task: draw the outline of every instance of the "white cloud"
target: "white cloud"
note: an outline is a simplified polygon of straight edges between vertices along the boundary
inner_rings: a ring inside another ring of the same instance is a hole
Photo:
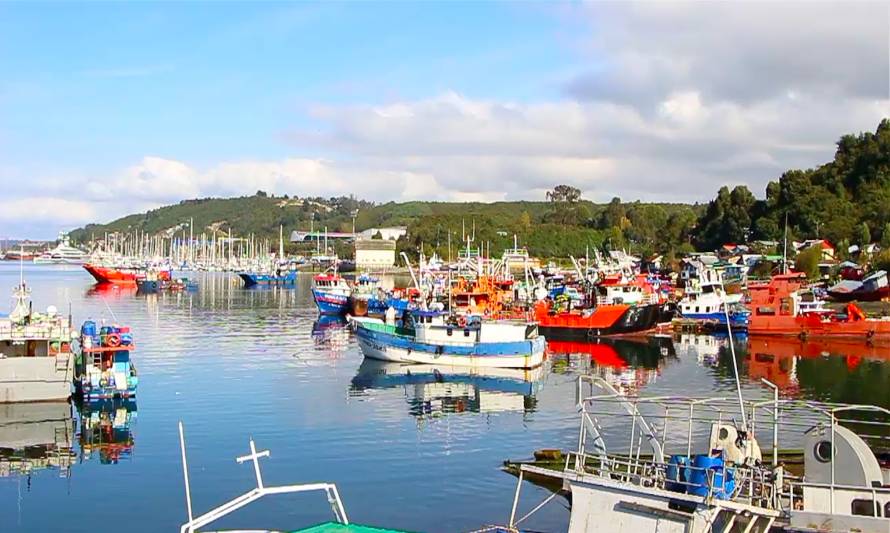
[[[544,199],[544,191],[561,182],[579,186],[589,198],[605,202],[614,195],[632,200],[707,201],[724,184],[746,183],[757,195],[786,169],[813,166],[832,158],[834,142],[844,133],[873,130],[882,117],[890,116],[887,3],[803,3],[649,2],[641,4],[601,3],[557,7],[569,13],[574,28],[580,18],[590,25],[576,37],[583,64],[563,80],[563,91],[552,98],[529,102],[468,97],[451,91],[423,98],[390,102],[316,105],[307,110],[313,130],[292,128],[285,133],[288,146],[304,156],[266,160],[233,160],[223,157],[205,168],[155,155],[92,179],[52,177],[59,190],[30,193],[21,183],[13,192],[26,198],[2,202],[4,222],[20,216],[53,224],[99,221],[187,198],[252,194],[259,189],[278,194],[329,196],[347,194],[378,201],[419,199],[454,200]],[[48,209],[37,205],[49,194],[80,199],[61,201]]]

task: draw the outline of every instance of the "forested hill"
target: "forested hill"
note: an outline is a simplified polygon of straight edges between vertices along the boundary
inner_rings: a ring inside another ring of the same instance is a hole
[[[759,200],[744,186],[738,186],[731,191],[726,187],[721,188],[717,196],[708,206],[695,232],[695,240],[700,248],[711,249],[725,242],[744,242],[747,236],[752,239],[779,240],[783,239],[786,217],[789,230],[789,239],[826,238],[837,244],[839,249],[845,249],[851,244],[864,244],[880,240],[890,246],[890,120],[884,118],[875,131],[841,137],[833,160],[814,169],[788,171],[767,186],[764,199]]]
[[[355,211],[357,230],[375,227],[408,226],[408,236],[399,242],[399,248],[413,255],[423,246],[428,255],[435,251],[446,255],[450,238],[453,251],[464,233],[476,232],[474,246],[488,244],[494,252],[511,246],[514,233],[532,254],[543,257],[563,257],[583,254],[587,248],[625,248],[636,253],[665,252],[671,255],[696,249],[712,251],[724,243],[782,239],[787,218],[789,239],[826,237],[845,249],[847,244],[885,241],[890,249],[890,120],[883,120],[875,132],[841,137],[833,161],[810,170],[789,170],[768,185],[763,199],[759,199],[746,187],[722,188],[708,205],[626,203],[617,198],[606,204],[596,204],[581,198],[579,189],[564,185],[556,186],[543,201],[476,203],[414,202],[376,204],[347,197],[323,198],[274,197],[260,191],[252,197],[190,200],[144,213],[129,216],[104,225],[89,225],[72,233],[75,242],[84,242],[112,231],[172,234],[187,227],[192,218],[196,233],[251,234],[276,240],[279,228],[308,230],[314,219],[315,228],[350,232]]]
[[[274,197],[260,191],[254,196],[224,199],[210,198],[185,201],[140,214],[131,215],[106,224],[91,224],[70,233],[73,241],[83,243],[113,232],[144,232],[148,234],[182,235],[193,219],[195,233],[227,235],[230,227],[234,236],[253,234],[277,240],[279,225],[284,226],[286,234],[295,229],[308,230],[313,223],[316,230],[351,231],[353,213],[357,211],[355,222],[357,231],[374,227],[407,226],[410,234],[399,243],[402,250],[415,254],[422,244],[427,254],[437,251],[444,255],[448,249],[449,233],[453,251],[459,247],[463,232],[475,235],[474,247],[486,244],[496,251],[512,245],[514,233],[532,253],[547,257],[584,253],[586,247],[631,246],[651,248],[661,241],[676,244],[684,242],[697,217],[696,207],[680,204],[622,204],[617,198],[610,204],[596,204],[581,199],[577,189],[560,185],[554,191],[563,191],[564,196],[548,197],[547,201],[529,201],[482,203],[414,202],[375,204],[347,197],[327,198]]]

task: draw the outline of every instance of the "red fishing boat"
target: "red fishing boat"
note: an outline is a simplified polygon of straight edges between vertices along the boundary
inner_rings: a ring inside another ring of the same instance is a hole
[[[96,280],[98,283],[129,284],[136,285],[136,280],[145,277],[145,269],[112,267],[90,264],[88,263],[83,266]],[[157,272],[159,281],[169,281],[172,273],[168,270],[161,270]]]
[[[583,341],[604,336],[637,334],[654,329],[658,324],[662,306],[657,304],[636,305],[620,304],[604,304],[588,309],[556,310],[550,300],[542,300],[535,305],[534,313],[539,332],[549,340]]]
[[[818,299],[804,300],[802,288],[806,277],[801,272],[774,276],[768,283],[749,286],[751,314],[748,330],[751,335],[768,335],[797,336],[801,338],[842,338],[873,342],[890,342],[890,316],[879,319],[870,318],[854,303],[848,304],[842,313],[824,307]]]

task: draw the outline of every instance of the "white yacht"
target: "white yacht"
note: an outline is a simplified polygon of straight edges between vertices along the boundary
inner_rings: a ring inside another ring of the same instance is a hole
[[[87,254],[77,247],[71,246],[69,238],[67,234],[61,233],[59,236],[59,244],[54,248],[46,251],[33,259],[34,263],[39,264],[84,264],[87,259]]]

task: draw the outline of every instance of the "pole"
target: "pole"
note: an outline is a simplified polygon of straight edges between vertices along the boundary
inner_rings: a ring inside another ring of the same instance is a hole
[[[182,422],[179,420],[179,429],[181,450],[181,454],[185,487],[188,514],[189,518],[189,524],[193,523],[193,515],[190,491],[190,487],[187,463],[184,435],[184,430]],[[189,531],[193,530],[190,524]]]

